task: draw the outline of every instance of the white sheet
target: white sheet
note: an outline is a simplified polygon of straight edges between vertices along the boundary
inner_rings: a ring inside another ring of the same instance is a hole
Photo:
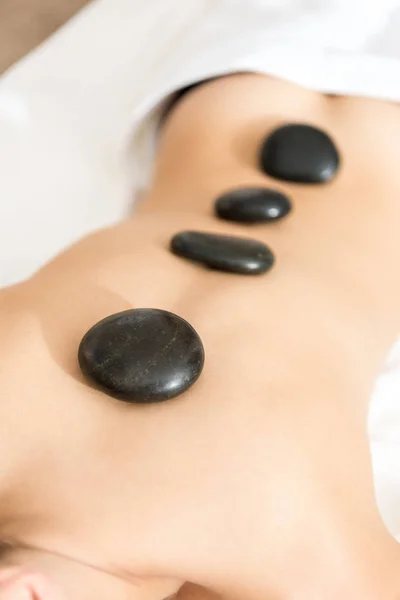
[[[58,251],[86,233],[120,219],[129,211],[135,195],[150,179],[157,119],[165,98],[180,87],[200,79],[233,71],[253,70],[279,76],[320,91],[371,96],[400,101],[400,0],[219,0],[97,0],[42,46],[17,64],[0,79],[0,286],[10,284],[28,276]],[[386,370],[379,379],[371,413],[371,439],[379,505],[391,531],[400,539],[400,343],[393,351]]]

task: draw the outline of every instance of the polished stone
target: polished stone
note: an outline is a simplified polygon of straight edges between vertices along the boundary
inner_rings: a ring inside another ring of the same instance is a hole
[[[107,394],[123,401],[135,403],[152,403],[164,401],[181,394],[194,384],[200,375],[204,364],[204,350],[200,337],[189,323],[173,313],[156,309],[137,309],[126,311],[109,316],[92,327],[83,338],[79,347],[78,358],[82,372],[100,389]]]
[[[326,183],[333,179],[339,169],[340,161],[339,153],[332,139],[323,130],[304,124],[288,124],[277,129],[267,136],[262,146],[261,153],[261,167],[267,175],[284,181],[314,184]]]
[[[289,198],[284,194],[276,190],[258,187],[244,187],[235,189],[220,196],[215,203],[215,211],[217,216],[222,219],[232,221],[249,224],[261,223],[274,221],[284,218],[291,210],[291,203]]]
[[[174,236],[171,242],[171,251],[179,256],[205,265],[213,269],[241,274],[261,274],[271,269],[274,263],[274,256],[269,248],[264,244],[256,240],[238,237],[191,231],[185,231]]]

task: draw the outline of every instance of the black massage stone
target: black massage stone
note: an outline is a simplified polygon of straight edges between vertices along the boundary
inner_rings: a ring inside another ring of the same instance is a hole
[[[264,223],[279,220],[286,216],[291,210],[291,203],[289,198],[284,194],[273,189],[253,187],[244,187],[235,189],[220,196],[215,203],[215,212],[218,217],[225,220],[248,224]]]
[[[303,124],[288,124],[273,131],[264,141],[261,151],[261,167],[266,174],[277,179],[292,182],[314,184],[321,184],[331,181],[337,173],[340,163],[339,153],[332,139],[322,130],[312,126]]]
[[[202,372],[204,361],[204,350],[200,337],[189,323],[173,313],[156,309],[136,309],[122,312],[109,316],[92,327],[83,338],[79,347],[78,358],[82,372],[103,392],[122,401],[133,403],[152,403],[165,401],[181,394],[194,384]]]
[[[269,248],[261,242],[251,239],[192,231],[185,231],[174,236],[171,242],[171,249],[173,253],[179,256],[202,264],[213,269],[240,274],[261,274],[271,269],[274,263],[274,256]]]

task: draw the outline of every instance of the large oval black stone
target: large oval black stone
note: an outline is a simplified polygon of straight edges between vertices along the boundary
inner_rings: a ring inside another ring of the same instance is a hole
[[[339,154],[333,141],[324,131],[309,125],[301,124],[288,124],[277,129],[266,138],[261,148],[261,167],[266,174],[278,179],[292,182],[317,184],[329,182],[337,173],[340,163]]]
[[[215,209],[216,215],[222,219],[249,224],[261,223],[274,221],[284,217],[291,211],[291,203],[288,197],[284,194],[273,189],[253,187],[244,187],[235,189],[220,196],[215,203]]]
[[[200,337],[189,323],[173,313],[156,309],[136,309],[126,311],[109,316],[92,327],[82,339],[78,354],[79,365],[84,375],[90,378],[94,384],[107,394],[123,401],[135,403],[151,403],[164,401],[181,394],[194,384],[200,375],[204,364],[204,350]]]
[[[244,238],[200,232],[186,231],[174,236],[171,242],[171,250],[177,255],[205,265],[213,269],[241,274],[260,274],[269,270],[274,265],[274,256],[269,248],[264,244],[256,240]]]

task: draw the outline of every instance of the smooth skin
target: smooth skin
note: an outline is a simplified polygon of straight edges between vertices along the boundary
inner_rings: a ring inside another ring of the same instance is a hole
[[[178,591],[181,598],[205,600],[216,595],[228,600],[397,600],[400,596],[400,548],[385,528],[376,505],[367,432],[367,414],[373,383],[399,330],[400,240],[398,225],[400,218],[400,106],[379,101],[327,96],[260,75],[241,74],[209,82],[188,93],[173,109],[160,133],[155,176],[150,190],[132,219],[87,237],[49,264],[30,280],[2,292],[0,364],[0,536],[16,545],[3,553],[5,579],[0,599],[17,600],[18,588],[31,590],[26,598],[86,600],[160,600]],[[198,330],[206,349],[206,367],[198,383],[179,399],[153,406],[133,406],[120,403],[91,388],[80,374],[76,357],[80,339],[95,322],[112,313],[135,307],[154,307],[169,310],[187,319]],[[280,124],[297,121],[321,126],[335,139],[343,159],[341,172],[331,184],[318,187],[272,181],[259,170],[258,155],[262,139]],[[255,237],[272,247],[278,259],[275,268],[263,277],[247,277],[210,271],[172,255],[167,249],[171,236],[184,228]],[[232,188],[251,185],[272,186],[291,195],[295,211],[286,219],[270,225],[245,226],[219,221],[213,216],[213,199]]]

